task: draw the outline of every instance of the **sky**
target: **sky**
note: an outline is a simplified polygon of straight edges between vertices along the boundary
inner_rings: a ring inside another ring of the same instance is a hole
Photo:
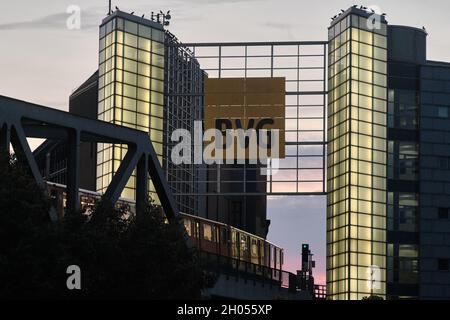
[[[171,10],[172,20],[169,30],[184,42],[326,40],[330,17],[354,4],[377,7],[386,14],[390,24],[415,26],[420,28],[424,25],[428,32],[428,59],[450,61],[449,18],[450,0],[384,0],[363,2],[334,0],[329,1],[291,0],[124,0],[112,0],[113,6],[117,6],[123,11],[135,11],[137,15],[148,14],[152,11]],[[108,0],[46,0],[34,1],[3,1],[0,17],[0,94],[68,111],[68,97],[83,81],[98,68],[98,25],[107,12]],[[315,276],[319,283],[325,283],[325,197],[278,197],[269,199],[268,217],[271,221],[269,240],[285,249],[285,269],[294,272],[300,268],[300,245],[305,242],[309,243],[316,262]],[[70,15],[66,11],[72,4],[81,8],[81,25],[79,30],[69,30],[65,23]]]

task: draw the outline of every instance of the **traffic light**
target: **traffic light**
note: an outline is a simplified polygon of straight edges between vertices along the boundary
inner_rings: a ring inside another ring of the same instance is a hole
[[[309,244],[302,244],[302,270],[306,271],[309,267],[309,256],[310,252],[309,248]]]

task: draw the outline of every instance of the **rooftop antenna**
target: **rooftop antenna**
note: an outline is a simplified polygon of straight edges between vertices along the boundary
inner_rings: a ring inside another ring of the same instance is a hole
[[[170,10],[165,13],[164,13],[161,9],[159,13],[151,12],[151,20],[156,22],[164,26],[168,26],[170,25],[170,21],[172,17],[170,13]]]
[[[110,15],[112,10],[112,7],[111,0],[109,0],[108,15]]]

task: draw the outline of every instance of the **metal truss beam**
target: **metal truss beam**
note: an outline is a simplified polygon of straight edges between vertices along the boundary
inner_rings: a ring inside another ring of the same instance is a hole
[[[80,141],[101,143],[102,142],[126,144],[129,150],[107,189],[104,197],[113,203],[117,201],[134,169],[137,168],[137,191],[138,213],[144,208],[143,203],[147,200],[148,190],[148,176],[151,178],[168,220],[172,223],[179,223],[179,213],[152,144],[148,135],[144,132],[105,122],[86,118],[58,110],[3,96],[0,96],[0,151],[9,152],[11,143],[19,159],[28,165],[31,173],[38,184],[43,186],[44,182],[26,138],[49,138],[67,141],[69,149],[68,165],[67,206],[68,210],[77,210],[80,204],[79,193],[80,167]]]

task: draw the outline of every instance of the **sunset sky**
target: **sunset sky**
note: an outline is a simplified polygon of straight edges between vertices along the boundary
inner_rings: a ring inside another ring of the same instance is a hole
[[[354,4],[375,5],[387,14],[387,20],[392,24],[401,24],[419,27],[425,26],[428,32],[428,59],[450,61],[450,40],[448,36],[450,4],[449,0],[411,1],[403,0],[362,3],[353,1],[261,0],[191,0],[113,1],[113,7],[117,5],[123,11],[135,11],[137,15],[148,14],[152,11],[171,10],[173,22],[168,29],[184,42],[326,40],[330,17]],[[68,98],[72,91],[98,68],[98,25],[107,12],[108,0],[50,0],[32,1],[17,0],[2,2],[0,25],[0,94],[68,111]],[[268,218],[272,221],[268,239],[285,249],[285,269],[295,272],[300,266],[300,247],[302,242],[309,242],[317,263],[316,276],[320,283],[325,283],[325,197],[279,197],[269,199]],[[71,4],[81,7],[81,30],[68,30],[66,26],[67,9]]]

